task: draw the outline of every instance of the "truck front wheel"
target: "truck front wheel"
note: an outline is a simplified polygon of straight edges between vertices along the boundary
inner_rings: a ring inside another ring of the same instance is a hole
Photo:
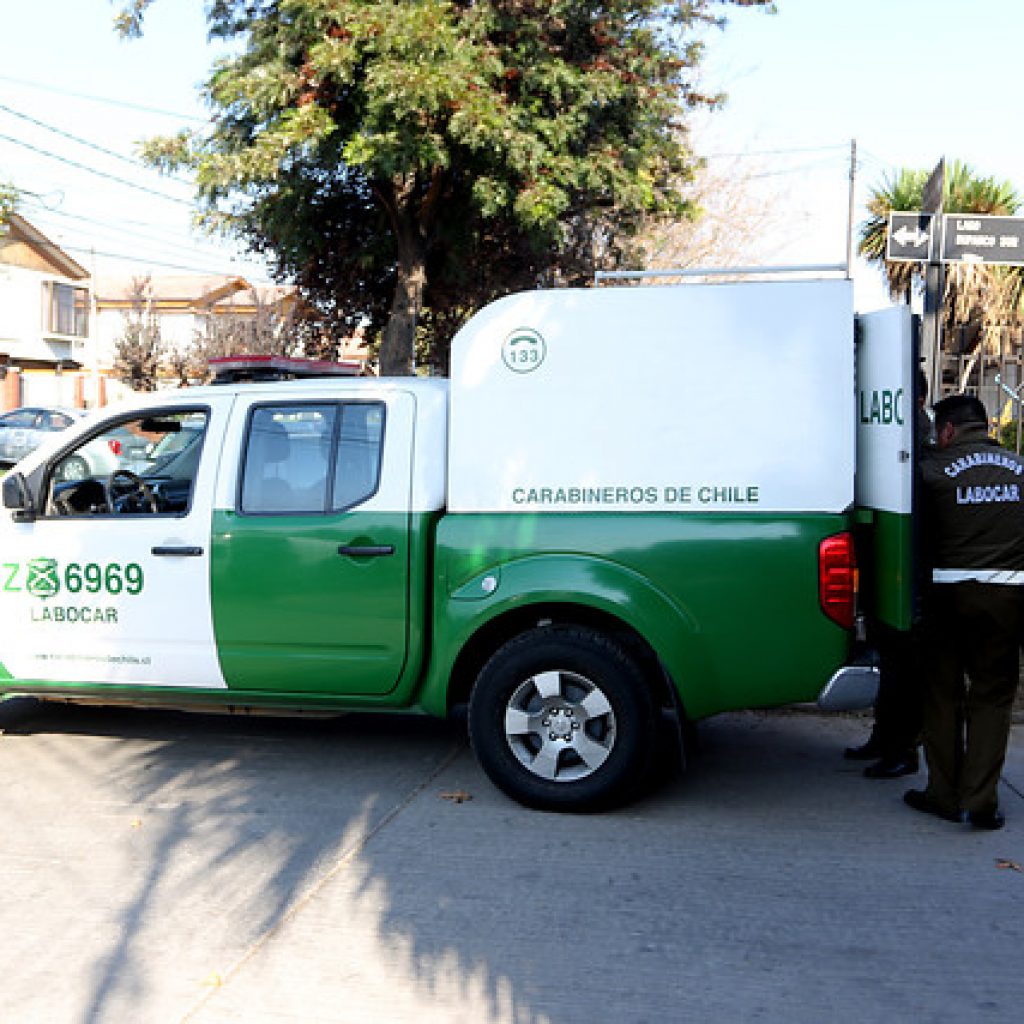
[[[600,809],[623,801],[646,775],[654,750],[655,715],[650,691],[637,663],[620,644],[593,629],[569,626],[540,626],[505,643],[484,666],[472,691],[469,707],[469,731],[476,757],[492,781],[509,796],[525,805],[548,810],[577,811]]]

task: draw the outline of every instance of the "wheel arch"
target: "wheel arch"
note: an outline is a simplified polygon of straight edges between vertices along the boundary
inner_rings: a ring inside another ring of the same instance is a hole
[[[508,611],[489,621],[477,630],[460,652],[453,666],[449,690],[449,707],[467,699],[474,680],[485,662],[507,641],[532,628],[548,624],[587,627],[614,638],[630,651],[644,669],[644,676],[656,684],[655,692],[659,699],[670,700],[671,681],[654,650],[641,634],[623,620],[603,610],[585,604],[568,602],[542,602]]]
[[[699,625],[686,607],[670,599],[644,577],[627,568],[605,560],[575,555],[536,555],[495,566],[443,594],[435,594],[432,664],[420,694],[419,705],[430,713],[444,715],[467,698],[475,677],[487,659],[511,638],[544,622],[585,625],[620,639],[643,665],[645,676],[653,682],[657,702],[685,711],[687,689],[698,679],[702,688],[716,685],[716,676],[708,663]],[[493,578],[498,586],[484,592],[477,583]],[[468,593],[481,595],[470,600],[459,595]]]

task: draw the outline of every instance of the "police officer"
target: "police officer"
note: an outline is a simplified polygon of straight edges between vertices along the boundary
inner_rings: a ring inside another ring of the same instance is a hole
[[[917,624],[909,631],[898,631],[878,621],[868,621],[868,639],[879,652],[879,687],[874,709],[874,722],[871,734],[864,744],[845,748],[844,756],[849,759],[875,761],[863,770],[866,778],[893,779],[919,771],[918,749],[922,727],[923,705],[923,683],[921,675],[921,630]],[[919,369],[917,374],[915,436],[916,453],[920,459],[935,443],[933,425],[925,409],[928,387],[926,375]],[[920,617],[915,606],[915,620]]]
[[[974,396],[954,395],[935,404],[936,450],[921,462],[922,508],[926,550],[932,569],[932,582],[926,606],[927,668],[924,714],[924,743],[928,772],[927,789],[906,791],[904,798],[909,807],[953,821],[968,821],[977,828],[999,829],[1005,820],[998,806],[997,787],[1006,752],[1019,669],[1019,646],[1024,613],[1024,458],[1003,450],[988,437],[985,407]]]

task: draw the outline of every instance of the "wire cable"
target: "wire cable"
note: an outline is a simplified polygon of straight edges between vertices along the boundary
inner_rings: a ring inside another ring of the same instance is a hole
[[[184,265],[158,260],[141,258],[133,255],[102,251],[87,247],[68,245],[62,245],[58,248],[68,252],[74,252],[111,259],[121,260],[144,265],[184,271],[192,273],[243,277],[251,283],[260,284],[277,284],[273,280],[267,277],[258,278],[242,270],[226,271],[222,269],[203,268],[192,265]]]
[[[8,76],[0,75],[0,81],[4,81],[91,102],[124,108],[199,123],[206,123],[206,119],[201,117],[147,106],[126,101],[69,90],[46,84]]]
[[[147,255],[164,256],[170,259],[216,260],[223,259],[232,260],[244,257],[228,249],[218,250],[213,247],[203,247],[184,241],[173,241],[130,231],[110,225],[103,226],[93,234],[89,229],[66,224],[48,224],[45,216],[35,221],[38,225],[68,239],[85,239],[88,245],[102,244],[137,248],[140,258]],[[62,242],[62,247],[68,247],[68,242]]]
[[[128,227],[123,227],[109,220],[102,220],[47,207],[40,204],[39,220],[45,222],[47,217],[54,216],[95,226],[115,235],[130,237],[176,249],[217,254],[216,246],[203,244],[195,241],[192,235],[170,227],[152,224],[147,225],[160,233],[160,237],[155,237],[152,232],[138,231]],[[167,241],[170,235],[176,236],[181,241]]]
[[[191,201],[178,198],[98,169],[6,135],[0,133],[0,140],[16,145],[75,168],[164,200],[189,207],[194,206]]]
[[[782,155],[823,152],[834,150],[842,150],[849,152],[850,142],[816,146],[742,151],[732,152],[699,154],[706,159],[733,158],[742,158],[772,155]]]
[[[138,168],[153,170],[142,161],[122,154],[80,137],[4,105],[0,102],[0,110],[12,116],[23,120],[77,144]],[[168,174],[167,179],[191,187],[191,182]]]

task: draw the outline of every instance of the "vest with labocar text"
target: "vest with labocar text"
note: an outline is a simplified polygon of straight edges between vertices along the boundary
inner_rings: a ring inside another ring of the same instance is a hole
[[[1001,571],[1007,574],[1005,579],[980,575],[975,578],[995,582],[1024,582],[1024,458],[1002,448],[988,436],[984,425],[961,427],[955,441],[944,449],[932,449],[925,454],[921,466],[921,508],[924,528],[925,554],[938,582],[956,581],[956,571]]]

